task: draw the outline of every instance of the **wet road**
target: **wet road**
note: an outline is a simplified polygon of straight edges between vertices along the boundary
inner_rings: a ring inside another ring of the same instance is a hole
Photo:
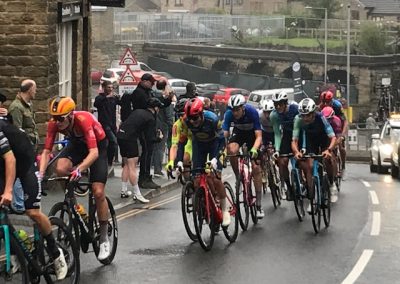
[[[250,225],[248,232],[240,232],[236,243],[229,245],[222,232],[216,237],[213,249],[205,253],[199,244],[191,242],[187,236],[182,221],[180,205],[180,189],[178,188],[152,201],[152,209],[137,210],[132,206],[119,213],[119,244],[117,254],[113,264],[102,267],[96,260],[94,254],[81,254],[81,283],[243,283],[247,282],[262,283],[355,283],[399,283],[400,227],[399,181],[392,181],[390,176],[371,174],[367,165],[359,164],[349,164],[339,200],[332,208],[331,226],[317,235],[314,234],[309,215],[301,224],[297,219],[293,204],[284,201],[281,207],[275,210],[269,194],[264,195],[263,204],[266,216],[258,225]]]

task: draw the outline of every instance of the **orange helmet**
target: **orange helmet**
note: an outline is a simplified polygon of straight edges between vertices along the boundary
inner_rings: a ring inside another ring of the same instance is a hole
[[[75,109],[76,105],[73,99],[69,97],[57,97],[53,99],[52,99],[49,105],[49,111],[50,115],[56,116],[65,115],[69,113]]]

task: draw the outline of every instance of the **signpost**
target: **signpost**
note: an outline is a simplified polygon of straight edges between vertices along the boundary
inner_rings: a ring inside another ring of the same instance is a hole
[[[293,63],[292,67],[293,75],[294,93],[294,97],[297,98],[302,98],[303,93],[303,89],[301,75],[301,67],[300,63],[296,61],[296,62]]]
[[[119,83],[119,94],[121,97],[124,93],[128,92],[132,92],[135,88],[136,89],[138,83],[135,78],[133,74],[133,72],[130,68],[130,65],[137,65],[137,61],[130,48],[127,48],[119,64],[122,65],[126,65],[126,69],[122,75],[121,76]]]

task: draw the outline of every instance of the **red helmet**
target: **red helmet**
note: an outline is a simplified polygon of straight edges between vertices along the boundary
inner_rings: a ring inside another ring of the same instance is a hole
[[[328,119],[332,117],[334,117],[332,116],[336,113],[335,112],[332,107],[326,106],[328,107],[324,107],[321,113],[322,113],[324,117]]]
[[[320,101],[323,103],[327,103],[331,102],[334,96],[334,94],[329,90],[322,92],[320,96]]]
[[[185,109],[185,113],[187,117],[192,117],[197,116],[203,113],[203,105],[204,107],[202,100],[198,98],[193,98],[186,102]]]

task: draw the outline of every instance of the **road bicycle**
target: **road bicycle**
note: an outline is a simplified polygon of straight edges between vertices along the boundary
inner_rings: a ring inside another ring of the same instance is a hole
[[[238,211],[239,222],[242,229],[244,231],[248,230],[249,220],[249,215],[251,215],[253,223],[256,224],[258,223],[256,204],[256,196],[254,187],[252,185],[252,175],[251,158],[249,152],[248,154],[246,143],[240,149],[238,154],[230,155],[225,156],[228,158],[231,157],[238,157],[239,173],[239,179],[236,180],[236,199]]]
[[[237,208],[234,195],[233,190],[228,182],[224,182],[228,209],[231,217],[231,224],[226,227],[222,226],[222,211],[219,200],[215,197],[208,184],[207,177],[211,174],[216,174],[216,170],[210,169],[208,164],[207,168],[199,168],[183,171],[182,173],[188,172],[195,177],[192,179],[197,181],[199,187],[193,189],[194,191],[193,207],[193,216],[194,226],[196,234],[196,238],[199,242],[202,248],[206,251],[211,250],[214,242],[215,235],[221,226],[226,238],[231,243],[236,241],[238,234],[238,229]],[[191,181],[186,182],[190,183]]]
[[[63,181],[66,183],[65,188],[65,196],[64,201],[56,203],[51,209],[48,216],[56,216],[65,222],[69,230],[72,232],[78,247],[80,247],[84,253],[88,253],[89,244],[92,244],[95,255],[98,256],[100,247],[100,226],[96,210],[95,200],[92,189],[92,183],[80,181],[70,181],[70,177],[55,177],[51,178],[45,178],[43,182],[58,181]],[[106,199],[109,209],[108,230],[108,237],[110,241],[111,252],[108,258],[99,261],[103,264],[108,265],[113,261],[116,253],[118,242],[118,230],[116,213],[110,200],[107,196]],[[76,196],[75,196],[78,191],[81,195],[88,192],[88,211],[87,216],[83,216],[78,212]]]
[[[29,221],[29,226],[33,226],[33,236],[27,236],[25,231],[24,239],[18,232],[13,225],[18,225],[18,220],[14,221],[15,217],[11,216],[9,207],[4,206],[0,206],[0,283],[40,283],[42,276],[47,283],[56,283],[56,277],[54,267],[54,260],[50,253],[45,240],[39,231],[38,227],[33,221]],[[57,283],[79,283],[80,275],[80,269],[79,250],[71,233],[66,226],[63,221],[56,217],[49,217],[52,228],[52,232],[55,239],[57,247],[63,251],[68,268],[67,277],[62,281],[57,281]],[[24,220],[23,226],[28,226]]]
[[[334,181],[336,185],[338,192],[340,192],[342,180],[342,161],[340,153],[339,147],[336,147],[334,151],[333,150],[333,154],[336,158],[337,168],[337,173],[335,177],[334,176]]]
[[[314,232],[319,234],[321,222],[321,216],[323,216],[325,227],[329,227],[330,223],[331,210],[330,197],[329,182],[325,167],[322,161],[323,159],[322,155],[309,154],[307,155],[303,155],[302,159],[313,159],[312,173],[313,179],[313,187],[308,190],[306,180],[293,157],[291,159],[292,168],[291,173],[291,181],[294,191],[294,201],[295,209],[300,222],[305,218],[304,200],[308,198],[312,209],[310,213],[312,221]]]
[[[282,198],[279,174],[277,170],[271,154],[273,152],[273,148],[271,144],[267,146],[260,150],[260,162],[263,178],[263,183],[262,183],[264,195],[267,191],[267,187],[269,187],[271,192],[271,196],[273,203],[275,209],[281,205]]]

